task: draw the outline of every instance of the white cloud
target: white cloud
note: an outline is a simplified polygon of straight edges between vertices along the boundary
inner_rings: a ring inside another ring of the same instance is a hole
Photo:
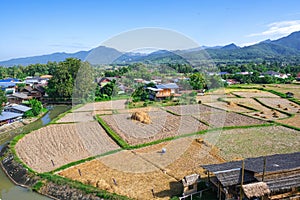
[[[268,28],[267,30],[260,33],[256,33],[248,35],[248,37],[264,36],[275,37],[282,37],[287,35],[293,32],[298,31],[300,30],[300,20],[293,20],[291,21],[284,21],[276,22],[272,23],[267,26]]]

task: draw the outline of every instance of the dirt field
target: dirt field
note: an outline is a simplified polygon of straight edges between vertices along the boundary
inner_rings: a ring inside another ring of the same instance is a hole
[[[19,157],[30,167],[38,172],[44,172],[52,170],[68,163],[95,155],[101,154],[111,150],[117,149],[118,147],[107,135],[100,125],[96,122],[84,122],[86,123],[52,125],[44,127],[25,136],[16,144],[16,151]]]
[[[178,140],[175,144],[166,143],[155,145],[137,150],[133,152],[129,151],[123,151],[88,162],[79,165],[65,170],[59,173],[59,175],[80,181],[84,183],[90,184],[105,190],[127,196],[134,199],[169,199],[173,195],[180,195],[182,188],[180,181],[186,174],[197,173],[203,174],[203,170],[200,168],[200,164],[217,163],[221,161],[210,153],[210,148],[193,140],[185,141],[186,139],[183,138]],[[184,142],[184,149],[177,158],[174,159],[174,152],[176,145]],[[161,162],[152,163],[153,160],[147,160],[150,158],[162,161],[162,163],[164,159],[172,161],[165,168],[157,167]],[[167,147],[167,152],[163,155],[157,152],[161,150],[161,147]],[[79,168],[82,176],[79,176],[78,170]],[[117,185],[114,184],[113,179],[116,180]],[[153,197],[152,190],[153,189],[155,197]],[[171,151],[171,146],[175,147]],[[152,156],[158,157],[156,158],[152,158]]]
[[[190,116],[176,116],[168,113],[164,111],[159,111],[157,112],[150,112],[148,113],[152,122],[151,124],[144,124],[130,119],[131,114],[118,114],[112,115],[102,116],[102,118],[111,128],[127,142],[132,145],[140,144],[157,140],[173,136],[185,134],[192,133],[202,130],[206,130],[207,126]]]
[[[290,118],[280,120],[276,120],[277,122],[289,125],[300,128],[300,114],[296,114],[296,115]]]
[[[212,127],[221,127],[236,126],[240,126],[255,125],[267,123],[264,121],[252,118],[239,114],[232,112],[226,112],[224,113],[215,113],[208,115],[201,114],[199,115],[194,115],[196,118],[207,123]]]
[[[238,158],[258,157],[259,156],[276,154],[283,153],[287,153],[296,152],[300,151],[300,132],[298,131],[287,128],[280,126],[272,126],[268,127],[263,127],[255,128],[241,129],[227,130],[222,132],[219,136],[218,142],[216,144],[217,147],[220,148],[220,155],[227,160],[230,160]],[[204,139],[210,135],[208,134],[215,134],[213,133],[209,133],[204,136]]]

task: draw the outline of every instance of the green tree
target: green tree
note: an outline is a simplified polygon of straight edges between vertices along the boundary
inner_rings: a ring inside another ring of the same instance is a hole
[[[40,114],[43,108],[42,103],[39,101],[35,99],[33,99],[29,100],[29,104],[28,102],[29,105],[32,109],[24,113],[24,116],[27,117],[31,117],[36,116]]]
[[[80,64],[80,69],[79,67],[78,72],[76,75],[74,74],[76,77],[74,84],[73,95],[72,94],[73,103],[81,103],[94,100],[95,96],[95,92],[96,84],[94,80],[95,80],[95,75],[94,70],[90,64],[86,62]]]
[[[0,90],[0,115],[2,113],[3,107],[6,102],[7,102],[7,99],[5,95],[4,91],[2,91],[1,87]]]
[[[49,80],[48,85],[47,92],[50,98],[70,98],[72,97],[74,84],[77,74],[78,71],[81,65],[82,64],[80,60],[73,58],[67,58],[65,61],[61,62],[56,66],[54,66],[53,72],[53,76],[54,77]]]
[[[195,73],[191,74],[193,75],[190,75],[189,79],[190,78],[189,82],[193,89],[196,90],[202,89],[206,88],[206,81],[204,75],[198,72]]]

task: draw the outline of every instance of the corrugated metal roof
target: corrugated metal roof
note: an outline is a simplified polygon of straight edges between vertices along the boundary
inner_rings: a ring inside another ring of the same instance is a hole
[[[11,109],[9,108],[23,112],[25,112],[32,109],[32,108],[22,105],[15,105],[11,106],[8,106],[3,109]]]
[[[178,89],[179,88],[177,84],[175,83],[169,83],[167,84],[163,84],[155,85],[156,88],[161,89]]]
[[[287,170],[300,168],[300,152],[295,152],[297,153],[283,154],[278,154],[264,157],[250,158],[245,159],[245,169],[258,173],[262,173],[263,172],[263,168],[264,158],[266,158],[266,172],[274,172],[283,170]],[[231,161],[233,162],[228,162],[220,164],[204,165],[202,167],[214,173],[220,171],[228,170],[237,168],[241,168],[242,164],[242,161]]]
[[[11,112],[9,112],[3,111],[0,116],[0,121],[3,121],[16,118],[19,117],[23,116],[22,115],[22,114]]]

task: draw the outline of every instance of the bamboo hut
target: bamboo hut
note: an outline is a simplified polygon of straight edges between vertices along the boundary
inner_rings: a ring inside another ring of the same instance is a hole
[[[264,157],[248,158],[244,160],[244,169],[242,166],[242,161],[233,161],[220,164],[207,165],[201,166],[208,171],[207,172],[209,176],[209,181],[213,187],[218,193],[219,200],[228,199],[236,199],[242,195],[246,199],[252,199],[258,197],[265,199],[273,199],[271,200],[286,198],[300,198],[300,193],[297,191],[300,186],[300,152],[285,154],[278,154]],[[250,191],[257,191],[257,195],[253,192]]]

